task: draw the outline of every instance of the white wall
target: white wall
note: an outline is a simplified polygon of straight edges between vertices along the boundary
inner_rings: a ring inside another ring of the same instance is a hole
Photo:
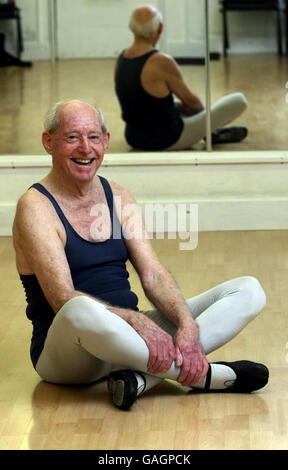
[[[22,31],[24,43],[24,53],[21,59],[32,60],[50,59],[50,42],[49,19],[49,12],[50,0],[16,0],[16,4],[21,10],[21,17]],[[16,55],[16,21],[0,21],[0,31],[5,32],[5,50],[11,54]]]
[[[123,48],[132,40],[132,36],[127,27],[129,17],[133,8],[146,2],[142,0],[17,0],[17,4],[21,9],[21,15],[23,26],[24,44],[25,48],[23,58],[29,60],[49,59],[51,54],[51,43],[52,39],[51,30],[53,15],[53,6],[56,6],[56,12],[57,24],[54,24],[59,58],[83,58],[116,57]],[[204,56],[204,0],[149,0],[149,3],[159,7],[163,11],[165,18],[165,33],[162,39],[161,49],[173,55],[180,56]],[[234,53],[277,52],[275,15],[270,12],[236,12],[228,13],[231,42],[231,49]],[[222,21],[220,13],[218,0],[210,0],[210,23],[211,49],[222,53]],[[15,45],[14,37],[15,28],[12,22],[1,22],[0,29],[7,35],[6,48],[11,53]]]
[[[132,37],[127,26],[131,11],[136,7],[146,2],[142,0],[84,0],[80,1],[72,0],[58,0],[58,52],[60,58],[83,57],[116,57],[131,41]],[[188,56],[193,57],[204,56],[205,6],[205,0],[152,0],[147,2],[159,8],[163,12],[165,20],[164,34],[162,40],[161,49],[175,56]],[[233,52],[272,52],[277,51],[276,33],[276,16],[270,12],[230,12],[228,16],[231,45]],[[209,0],[211,49],[222,53],[222,17],[219,11],[219,0]],[[73,9],[69,7],[73,3]]]
[[[84,0],[78,1],[72,0],[59,0],[57,14],[58,22],[58,54],[59,58],[106,57],[116,57],[132,38],[127,26],[130,13],[134,8],[143,4],[143,0]],[[151,2],[157,5],[159,2]]]
[[[258,12],[254,11],[248,12],[231,12],[227,13],[229,35],[231,50],[234,53],[254,53],[277,52],[277,33],[276,12],[266,11]],[[213,44],[213,49],[222,52],[222,16],[219,12],[218,0],[210,0],[210,20],[211,28],[210,32],[211,40],[211,44]],[[284,39],[285,27],[285,21],[283,13],[281,17],[282,31],[282,36]]]

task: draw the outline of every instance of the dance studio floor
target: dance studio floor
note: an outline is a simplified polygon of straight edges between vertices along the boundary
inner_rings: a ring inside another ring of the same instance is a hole
[[[268,385],[258,392],[251,394],[194,394],[170,381],[164,381],[139,399],[129,412],[122,412],[112,405],[104,383],[86,387],[73,387],[52,385],[41,381],[33,369],[29,359],[30,323],[25,317],[25,298],[15,270],[12,242],[9,237],[0,239],[1,315],[0,359],[1,363],[0,400],[0,449],[5,450],[140,450],[170,450],[281,449],[288,449],[288,376],[287,372],[288,352],[287,298],[288,266],[287,260],[288,240],[286,231],[212,232],[200,233],[198,247],[193,251],[179,251],[177,240],[153,240],[153,244],[161,260],[175,276],[186,297],[195,295],[227,279],[248,274],[258,277],[266,291],[267,305],[263,312],[233,340],[209,356],[209,360],[229,360],[248,359],[265,363],[270,368],[270,380]],[[149,308],[133,270],[130,283],[140,297],[140,308]]]

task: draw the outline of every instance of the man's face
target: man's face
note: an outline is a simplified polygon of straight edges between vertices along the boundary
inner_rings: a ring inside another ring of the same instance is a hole
[[[60,122],[56,131],[52,134],[45,132],[43,134],[43,144],[47,152],[53,156],[53,168],[63,177],[67,176],[71,179],[86,182],[91,180],[94,176],[102,162],[104,155],[108,148],[109,138],[109,133],[103,134],[101,128],[100,117],[94,108],[84,103],[70,103],[60,110]]]

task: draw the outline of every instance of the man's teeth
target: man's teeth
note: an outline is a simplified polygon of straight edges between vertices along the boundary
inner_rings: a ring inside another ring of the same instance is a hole
[[[92,159],[87,159],[89,160],[83,159],[73,159],[73,161],[75,161],[77,163],[87,164],[92,162]]]

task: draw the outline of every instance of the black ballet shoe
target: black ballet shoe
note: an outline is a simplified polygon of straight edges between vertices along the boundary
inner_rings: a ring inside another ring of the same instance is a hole
[[[134,373],[130,369],[112,372],[109,376],[107,383],[108,390],[112,397],[113,404],[120,409],[127,410],[133,405],[137,398],[138,392],[138,383]],[[141,375],[145,384],[145,379],[137,370],[137,374]]]
[[[231,368],[236,374],[236,378],[232,386],[222,390],[211,390],[211,392],[219,391],[223,393],[250,393],[254,391],[258,390],[262,388],[268,383],[269,375],[269,371],[267,367],[262,364],[244,360],[240,361],[232,362],[217,362],[214,364],[220,364],[225,365]],[[207,386],[207,392],[209,387]]]
[[[246,137],[248,133],[248,129],[246,127],[238,126],[232,126],[234,127],[229,127],[217,129],[216,130],[212,132],[212,134],[211,138],[212,144],[216,144],[233,143],[240,142]]]

